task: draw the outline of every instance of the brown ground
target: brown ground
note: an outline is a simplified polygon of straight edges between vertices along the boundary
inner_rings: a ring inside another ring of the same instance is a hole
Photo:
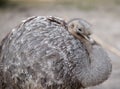
[[[70,18],[73,18],[78,17],[83,18],[89,22],[93,25],[93,29],[92,29],[94,34],[98,36],[103,42],[108,44],[120,50],[120,22],[119,13],[118,15],[117,11],[109,11],[111,10],[106,11],[101,9],[97,10],[92,10],[85,11],[74,8],[64,8],[60,6],[59,6],[56,8],[52,7],[48,8],[41,7],[37,8],[23,8],[4,10],[0,10],[0,40],[11,30],[23,20],[30,16],[37,16],[39,15],[52,16],[50,15],[55,16],[61,17],[67,20]],[[109,79],[102,84],[98,86],[90,88],[91,89],[120,89],[120,56],[114,54],[107,49],[105,50],[107,50],[112,61],[111,61],[113,65],[113,69],[112,74]]]

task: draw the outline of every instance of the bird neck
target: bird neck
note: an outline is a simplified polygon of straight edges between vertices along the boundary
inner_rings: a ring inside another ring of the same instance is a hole
[[[87,40],[83,37],[77,34],[76,33],[75,31],[68,29],[69,32],[75,37],[83,44],[85,48],[88,52],[89,54],[92,50],[92,43],[91,42]]]

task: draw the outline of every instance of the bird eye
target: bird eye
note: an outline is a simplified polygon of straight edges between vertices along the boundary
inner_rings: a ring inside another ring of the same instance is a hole
[[[78,28],[77,31],[78,34],[83,34],[84,33],[83,30],[84,29]]]
[[[82,32],[82,29],[79,28],[78,30],[81,32]]]

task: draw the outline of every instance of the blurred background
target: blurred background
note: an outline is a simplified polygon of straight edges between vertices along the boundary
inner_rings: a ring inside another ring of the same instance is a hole
[[[96,39],[105,49],[108,53],[112,61],[111,61],[113,65],[113,70],[111,75],[109,79],[102,84],[94,87],[89,88],[92,89],[120,89],[120,0],[0,0],[0,42],[6,34],[16,26],[23,20],[31,16],[37,16],[41,15],[48,16],[57,16],[62,18],[66,20],[67,21],[72,18],[82,18],[86,20],[93,25],[91,31],[92,29],[93,35],[94,33],[93,39]]]

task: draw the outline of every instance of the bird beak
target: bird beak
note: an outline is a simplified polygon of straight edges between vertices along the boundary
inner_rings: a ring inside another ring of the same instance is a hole
[[[83,37],[91,43],[94,43],[94,40],[89,36],[91,35],[85,36],[87,35],[82,35]]]
[[[82,35],[85,39],[89,41],[90,40],[90,36]]]

